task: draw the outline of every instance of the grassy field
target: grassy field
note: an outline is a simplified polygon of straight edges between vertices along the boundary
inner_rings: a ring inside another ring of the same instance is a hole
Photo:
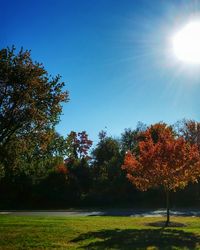
[[[144,218],[122,217],[35,217],[17,217],[6,215],[0,215],[0,249],[4,250],[9,249],[95,249],[146,249],[150,250],[157,249],[200,249],[200,218],[188,217],[172,217],[172,220],[177,223],[184,223],[185,226],[181,227],[175,227],[163,228],[151,224],[163,220],[163,218]]]

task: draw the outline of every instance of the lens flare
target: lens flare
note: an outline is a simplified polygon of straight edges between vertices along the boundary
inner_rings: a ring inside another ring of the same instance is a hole
[[[184,62],[187,63],[196,64],[200,64],[200,21],[194,21],[189,23],[184,27],[177,33],[174,36],[172,40],[174,53],[179,60]]]

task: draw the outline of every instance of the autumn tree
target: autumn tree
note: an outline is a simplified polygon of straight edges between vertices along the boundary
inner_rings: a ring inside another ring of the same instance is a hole
[[[197,182],[198,178],[200,175],[200,155],[196,144],[191,144],[182,137],[176,137],[171,127],[163,123],[159,123],[149,127],[142,135],[144,140],[139,142],[139,152],[137,155],[133,154],[129,151],[125,156],[124,163],[122,167],[127,173],[127,177],[133,185],[134,184],[140,191],[145,191],[151,188],[155,188],[160,186],[163,187],[166,195],[167,215],[166,226],[168,226],[170,221],[169,208],[169,195],[170,191],[175,191],[179,188],[183,188],[190,182]]]
[[[41,141],[44,136],[45,135],[49,134],[45,131],[53,129],[56,124],[59,120],[59,116],[62,109],[61,103],[68,101],[68,91],[63,91],[64,83],[60,79],[59,75],[55,77],[51,77],[41,63],[35,62],[32,60],[30,51],[21,49],[17,54],[15,47],[0,50],[0,162],[1,168],[5,168],[9,157],[7,154],[9,145],[12,145],[12,140],[16,143],[20,141],[18,150],[20,151],[24,148],[20,144],[27,144],[26,138],[31,142],[32,139]],[[42,144],[44,145],[44,140]]]
[[[88,133],[87,135],[86,131],[79,132],[71,131],[68,135],[66,139],[66,155],[69,160],[70,160],[87,157],[88,155],[89,149],[90,149],[92,145],[92,141],[88,138]]]
[[[184,139],[192,144],[197,144],[200,152],[200,123],[194,120],[190,120],[185,119],[178,121],[174,126],[174,127],[178,135],[182,136]]]

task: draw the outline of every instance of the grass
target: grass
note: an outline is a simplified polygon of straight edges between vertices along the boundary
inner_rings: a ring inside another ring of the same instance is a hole
[[[161,249],[200,249],[200,218],[188,217],[171,217],[177,227],[164,228],[160,226],[162,224],[156,223],[163,219],[159,218],[109,217],[104,216],[94,217],[33,217],[17,217],[6,215],[0,215],[0,250],[15,249],[92,249],[146,249],[150,250]],[[184,227],[180,227],[181,223],[185,225]]]

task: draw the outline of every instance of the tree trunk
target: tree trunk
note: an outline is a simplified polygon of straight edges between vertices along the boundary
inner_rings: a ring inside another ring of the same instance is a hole
[[[167,219],[165,225],[167,228],[169,226],[170,218],[170,214],[169,205],[170,207],[169,198],[169,191],[167,188],[166,193],[166,201],[167,215]]]

